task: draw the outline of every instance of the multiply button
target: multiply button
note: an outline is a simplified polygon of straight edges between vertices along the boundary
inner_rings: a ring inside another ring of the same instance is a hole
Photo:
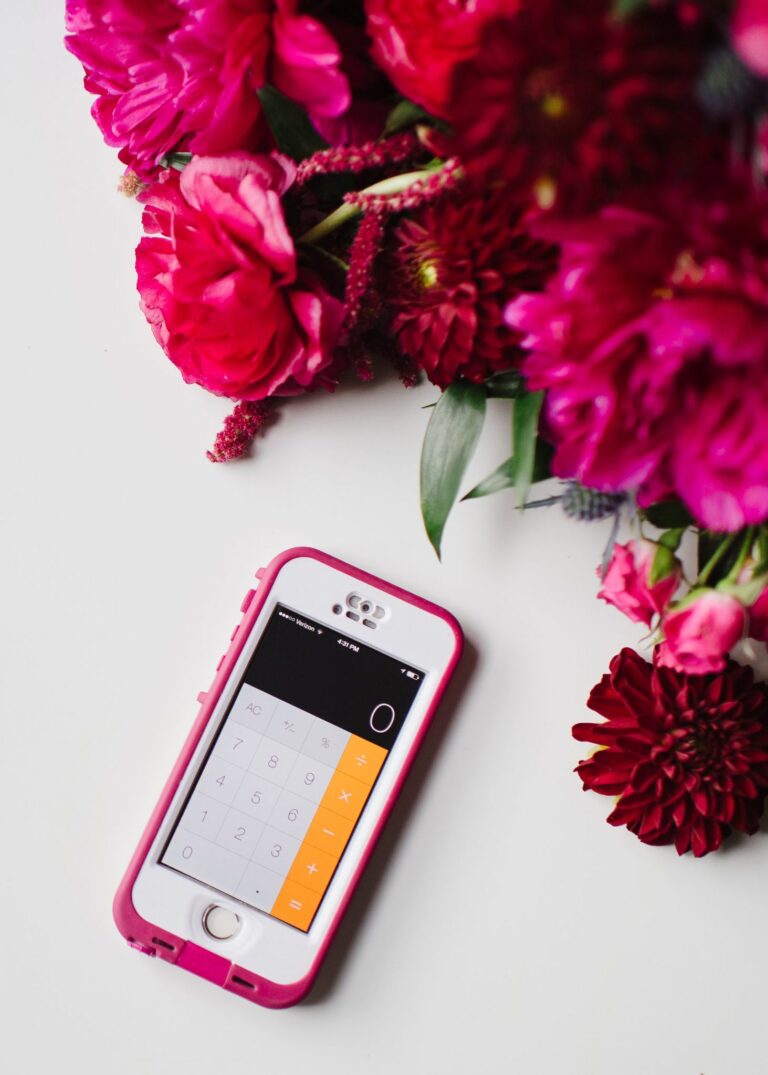
[[[352,776],[369,786],[373,785],[387,755],[387,751],[380,746],[353,734],[349,740],[337,764],[338,771]]]
[[[320,806],[354,823],[360,815],[370,790],[369,786],[354,778],[340,772],[336,772],[330,781],[321,802]]]

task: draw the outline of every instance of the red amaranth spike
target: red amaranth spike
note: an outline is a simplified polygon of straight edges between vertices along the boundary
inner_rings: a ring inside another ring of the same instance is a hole
[[[383,140],[372,140],[356,146],[336,146],[319,151],[300,163],[295,180],[295,185],[301,185],[316,176],[337,173],[358,173],[365,170],[404,162],[422,147],[417,135],[412,131],[405,131]]]
[[[213,449],[208,451],[206,455],[209,461],[218,463],[240,458],[246,455],[255,437],[263,427],[271,411],[270,401],[262,401],[243,401],[237,404],[232,412],[225,420],[221,430],[216,437]]]
[[[389,213],[395,213],[413,209],[432,201],[446,192],[457,187],[464,176],[460,161],[456,158],[449,158],[439,171],[425,172],[424,178],[415,181],[403,191],[391,194],[376,194],[363,191],[351,191],[343,197],[345,202],[356,206],[364,212],[379,211]]]
[[[350,249],[349,258],[349,270],[347,275],[344,300],[345,310],[345,318],[342,332],[347,338],[357,324],[363,309],[363,304],[372,284],[375,259],[380,250],[384,229],[384,215],[379,211],[371,211],[363,216]]]

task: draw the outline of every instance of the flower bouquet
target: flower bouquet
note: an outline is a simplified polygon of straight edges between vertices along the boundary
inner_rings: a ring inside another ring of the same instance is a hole
[[[586,787],[617,799],[609,819],[650,844],[670,844],[699,856],[717,848],[729,831],[755,832],[768,790],[768,689],[730,655],[768,639],[768,5],[760,0],[405,0],[347,3],[289,0],[68,0],[66,45],[83,64],[97,124],[126,167],[119,186],[144,206],[136,266],[141,307],[159,344],[186,380],[236,403],[208,455],[214,463],[243,457],[277,405],[302,392],[333,388],[343,376],[370,381],[378,367],[394,365],[406,387],[426,376],[440,391],[428,417],[421,459],[422,511],[427,534],[437,552],[480,434],[489,397],[509,400],[514,452],[463,499],[512,490],[521,510],[557,505],[575,520],[615,519],[600,570],[600,597],[646,628],[651,661],[622,650],[588,701],[604,722],[575,725],[574,736],[598,748],[577,770]],[[531,487],[554,476],[563,483],[552,495],[535,498]]]

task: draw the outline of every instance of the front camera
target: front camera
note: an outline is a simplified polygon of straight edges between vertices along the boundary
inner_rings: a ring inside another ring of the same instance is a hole
[[[332,610],[334,614],[338,615],[342,613],[343,609],[342,605],[338,604],[335,604],[332,609]]]

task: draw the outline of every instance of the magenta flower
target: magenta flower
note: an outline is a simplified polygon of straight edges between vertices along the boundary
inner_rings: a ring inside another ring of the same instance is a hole
[[[651,585],[650,575],[657,549],[652,542],[631,540],[625,545],[618,544],[614,546],[613,554],[603,579],[603,585],[598,597],[615,606],[633,621],[650,625],[655,616],[663,613],[673,596],[679,584],[681,576],[679,565],[665,577]]]
[[[757,74],[763,77],[768,76],[768,3],[764,0],[736,0],[735,8],[732,16],[731,29],[734,46],[741,57]]]
[[[743,637],[746,621],[745,609],[734,596],[709,589],[692,596],[685,605],[668,613],[661,624],[665,640],[659,648],[657,663],[693,675],[700,675],[719,672],[725,668],[728,653]]]
[[[334,354],[343,312],[342,304],[299,268],[296,252],[282,213],[281,196],[294,180],[295,168],[285,157],[236,155],[220,158],[195,158],[183,171],[149,187],[140,197],[146,204],[144,227],[149,233],[137,247],[136,262],[141,306],[160,345],[188,382],[198,384],[212,392],[244,401],[291,395],[320,384],[332,387]]]
[[[609,209],[580,223],[548,223],[539,227],[542,235],[562,241],[562,265],[542,295],[524,295],[506,307],[507,324],[528,334],[523,342],[531,351],[523,366],[531,389],[547,389],[546,428],[556,447],[554,473],[604,491],[637,489],[643,504],[677,492],[700,523],[715,531],[732,530],[768,519],[768,334],[768,215],[765,204],[729,190],[728,199],[697,205],[689,196],[685,213],[672,207],[666,216],[651,216],[625,209]]]
[[[297,0],[146,0],[66,0],[67,48],[84,64],[86,89],[98,96],[91,111],[108,144],[120,148],[120,159],[142,176],[152,175],[163,155],[173,150],[204,154],[224,153],[240,149],[255,150],[267,147],[256,90],[268,81],[320,117],[339,116],[350,105],[349,83],[340,68],[340,49],[324,25],[307,15],[299,15]]]
[[[475,54],[483,27],[489,18],[501,13],[510,6],[508,0],[476,0],[472,4],[451,0],[366,0],[367,28],[372,41],[372,56],[400,92],[435,115],[448,117],[451,92],[451,83],[455,66]]]
[[[768,789],[768,690],[764,683],[755,683],[752,670],[728,660],[716,675],[699,676],[680,673],[662,665],[657,648],[652,665],[627,648],[612,659],[609,671],[592,690],[587,705],[605,720],[575,724],[573,738],[598,747],[576,769],[585,789],[615,798],[608,823],[625,827],[647,845],[673,844],[680,855],[692,851],[697,858],[717,849],[732,830],[750,834],[757,831]]]

